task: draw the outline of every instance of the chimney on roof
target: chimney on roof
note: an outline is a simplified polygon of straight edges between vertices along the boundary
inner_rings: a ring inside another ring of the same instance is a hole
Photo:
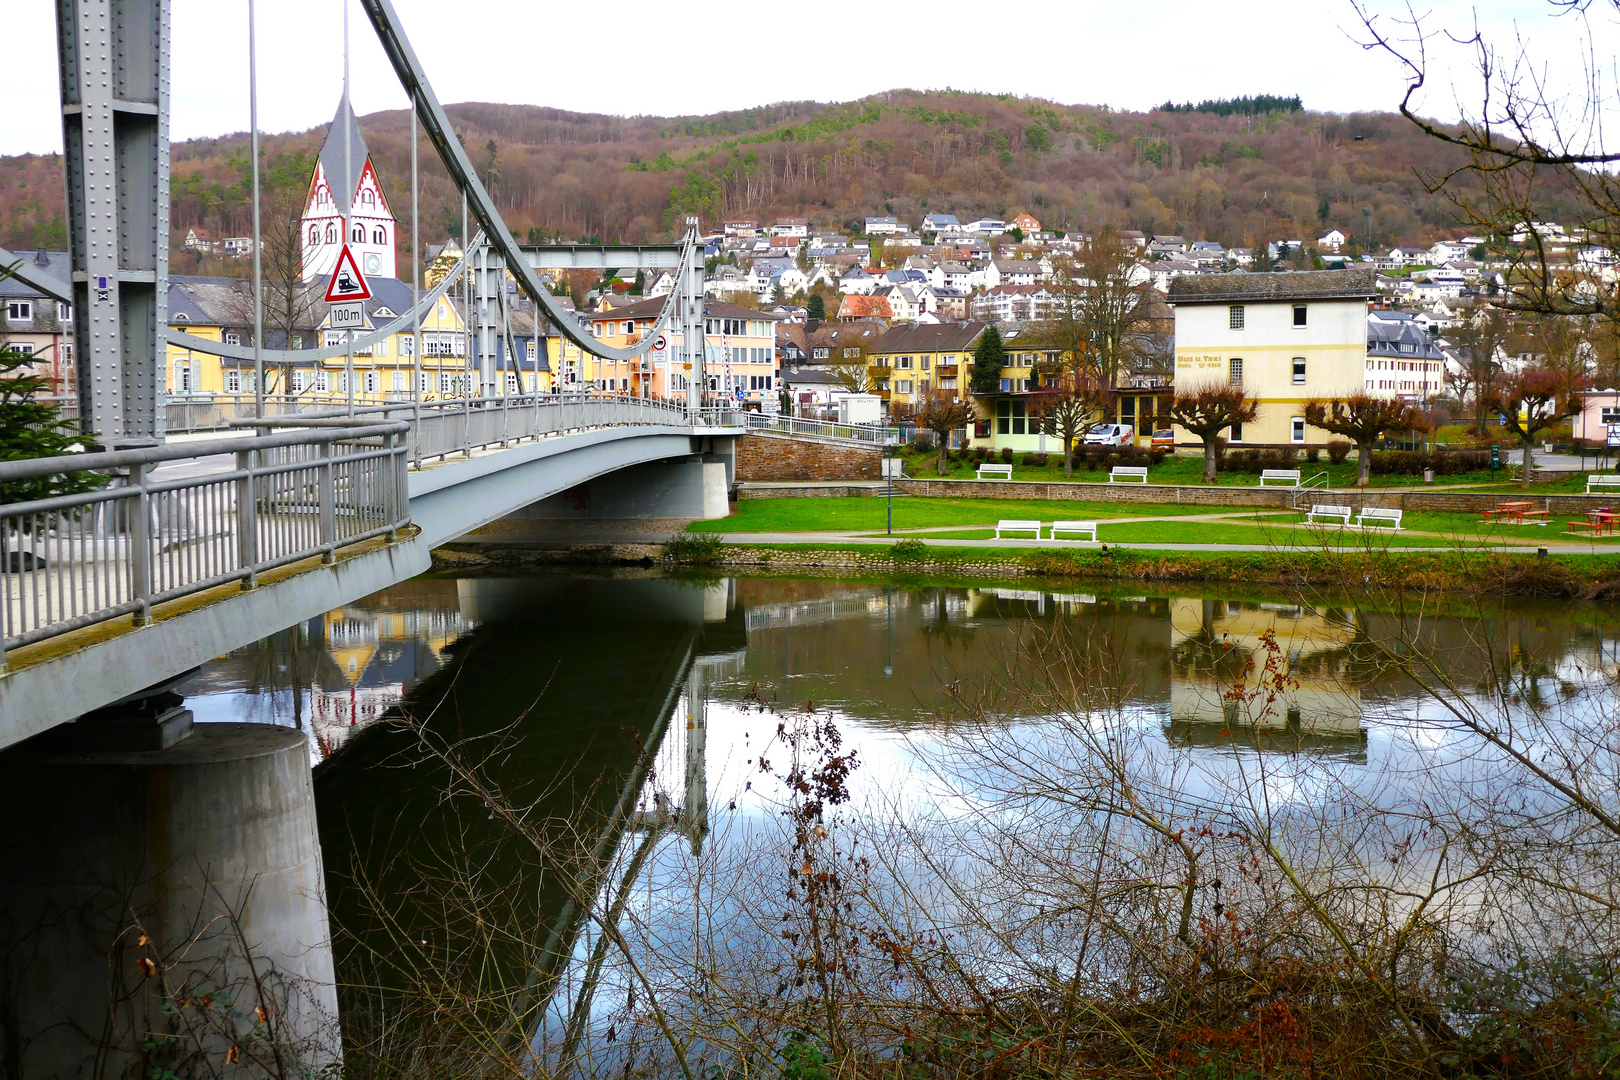
[[[34,257],[34,261],[37,266],[44,267],[48,267],[50,262],[49,255],[45,250],[41,249],[36,251]]]

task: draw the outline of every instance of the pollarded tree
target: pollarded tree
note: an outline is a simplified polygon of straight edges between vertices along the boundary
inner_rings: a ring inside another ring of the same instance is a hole
[[[1366,487],[1370,481],[1370,467],[1373,446],[1387,434],[1416,430],[1427,426],[1422,411],[1396,397],[1376,396],[1361,392],[1323,402],[1315,399],[1306,402],[1304,409],[1306,423],[1321,430],[1344,436],[1356,445],[1358,457],[1357,486]]]
[[[1204,482],[1214,483],[1217,472],[1217,453],[1222,433],[1233,426],[1254,421],[1258,414],[1259,400],[1243,396],[1242,387],[1219,383],[1178,390],[1169,411],[1169,418],[1201,439],[1204,447]]]
[[[942,476],[948,472],[949,438],[952,432],[967,425],[974,418],[974,410],[969,402],[958,399],[948,392],[936,390],[930,394],[914,417],[918,426],[935,434],[938,453],[936,473]]]
[[[1569,371],[1535,365],[1531,365],[1500,381],[1490,401],[1491,408],[1502,415],[1504,427],[1519,438],[1523,451],[1522,481],[1526,486],[1531,482],[1533,471],[1533,445],[1544,432],[1550,431],[1562,422],[1580,414],[1585,403],[1576,389],[1576,377]]]
[[[1059,437],[1064,448],[1065,475],[1072,478],[1074,470],[1074,448],[1094,421],[1105,415],[1110,399],[1106,389],[1099,381],[1069,372],[1062,373],[1048,381],[1044,379],[1042,389],[1030,397],[1030,407],[1040,418],[1045,429]]]

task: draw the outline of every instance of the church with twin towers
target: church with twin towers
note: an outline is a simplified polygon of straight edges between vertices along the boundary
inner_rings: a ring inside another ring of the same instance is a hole
[[[319,155],[311,180],[302,221],[302,263],[304,280],[324,279],[332,273],[345,239],[362,273],[368,277],[396,277],[396,223],[346,93],[342,99]]]

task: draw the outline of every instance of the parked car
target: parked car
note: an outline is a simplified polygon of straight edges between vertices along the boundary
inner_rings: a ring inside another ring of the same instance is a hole
[[[1105,423],[1096,425],[1085,434],[1083,441],[1084,445],[1119,446],[1130,445],[1134,440],[1134,430],[1131,424]]]
[[[1173,429],[1154,430],[1151,441],[1151,448],[1155,450],[1173,450],[1175,445]]]

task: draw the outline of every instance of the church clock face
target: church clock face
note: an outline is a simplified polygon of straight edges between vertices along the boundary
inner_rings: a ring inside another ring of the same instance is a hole
[[[380,274],[381,266],[380,256],[376,254],[367,254],[364,259],[364,272],[369,275]]]

